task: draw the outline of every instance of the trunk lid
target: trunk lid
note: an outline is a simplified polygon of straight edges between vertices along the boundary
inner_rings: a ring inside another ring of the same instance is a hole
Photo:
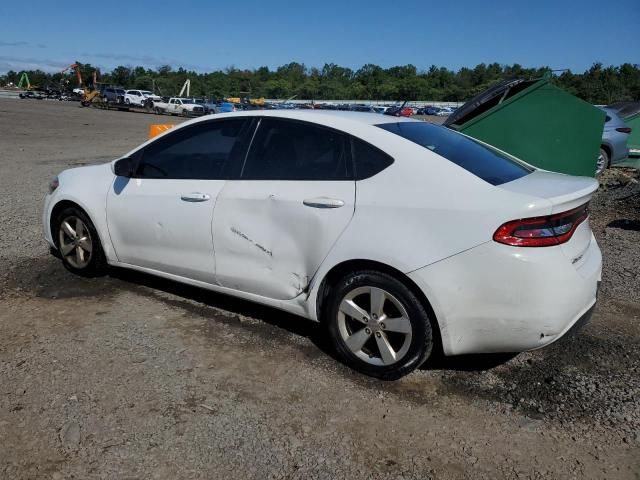
[[[577,207],[589,201],[598,187],[598,183],[594,178],[573,176],[537,170],[530,174],[508,183],[500,185],[499,188],[548,200],[552,206],[551,214],[558,213]]]

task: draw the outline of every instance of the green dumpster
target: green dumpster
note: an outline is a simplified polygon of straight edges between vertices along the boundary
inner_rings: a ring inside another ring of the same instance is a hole
[[[622,102],[606,106],[610,108],[616,111],[618,115],[622,118],[627,126],[631,128],[627,144],[629,149],[629,156],[640,156],[640,102]]]
[[[594,176],[606,114],[601,110],[553,85],[548,78],[529,80],[519,78],[507,80],[496,85],[470,100],[447,119],[445,125],[507,152],[539,168],[573,175]]]

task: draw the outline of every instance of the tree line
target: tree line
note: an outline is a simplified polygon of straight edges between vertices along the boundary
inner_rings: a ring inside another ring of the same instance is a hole
[[[240,69],[233,67],[206,73],[199,73],[182,68],[174,69],[167,64],[156,69],[120,65],[109,72],[98,72],[98,81],[128,88],[152,90],[162,95],[176,95],[187,78],[191,80],[191,96],[218,98],[227,97],[276,98],[280,99],[293,97],[314,100],[375,100],[402,101],[425,100],[462,102],[497,82],[510,77],[539,78],[549,71],[549,67],[527,68],[520,65],[480,64],[472,68],[462,68],[456,71],[433,65],[424,71],[411,64],[386,68],[371,64],[367,64],[356,70],[331,63],[318,68],[294,62],[273,69],[264,66],[256,69]],[[619,101],[640,100],[640,65],[627,63],[617,66],[605,66],[595,62],[589,69],[581,73],[575,73],[568,70],[554,72],[552,81],[576,96],[594,104],[608,104]],[[78,85],[74,72],[52,73],[35,70],[27,72],[32,84],[42,88],[70,90]],[[0,84],[18,83],[21,72],[10,71],[0,77]],[[90,83],[96,68],[89,64],[79,63],[83,78]]]

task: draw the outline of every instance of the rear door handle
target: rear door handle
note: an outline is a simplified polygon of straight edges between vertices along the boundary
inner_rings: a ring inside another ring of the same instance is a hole
[[[303,205],[314,208],[338,208],[344,206],[345,202],[341,200],[337,199],[330,198],[324,197],[315,197],[317,198],[305,199],[303,201]]]
[[[207,201],[211,198],[210,195],[202,193],[196,192],[192,193],[184,194],[181,195],[181,200],[188,202],[202,202]]]

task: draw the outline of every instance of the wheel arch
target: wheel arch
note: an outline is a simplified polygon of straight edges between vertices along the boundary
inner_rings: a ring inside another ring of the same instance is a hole
[[[324,276],[319,284],[315,304],[317,320],[322,323],[325,319],[324,310],[327,305],[326,301],[332,286],[336,284],[343,276],[350,272],[358,270],[373,270],[388,274],[405,285],[419,300],[427,312],[433,332],[434,348],[434,352],[438,353],[442,352],[442,340],[439,322],[431,303],[422,290],[414,281],[401,271],[384,263],[367,259],[354,259],[341,262],[333,266]]]
[[[78,203],[72,200],[66,199],[62,199],[53,205],[49,217],[49,226],[51,237],[57,248],[58,246],[57,235],[54,234],[54,223],[59,213],[65,209],[72,207],[80,210],[88,217],[97,233],[99,238],[100,244],[104,249],[104,240],[95,220],[89,212],[88,210]]]
[[[600,146],[600,148],[604,150],[606,153],[608,157],[607,167],[611,166],[612,154],[612,150],[613,152],[611,145],[608,144],[604,142],[602,142]]]

